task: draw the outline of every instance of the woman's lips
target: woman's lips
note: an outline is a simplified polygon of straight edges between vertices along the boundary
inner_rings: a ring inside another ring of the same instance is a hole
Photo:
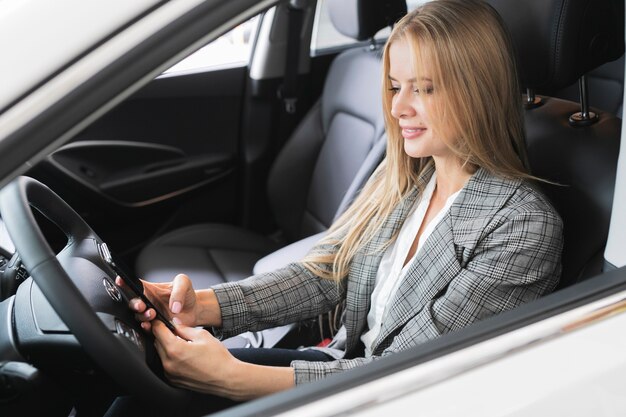
[[[425,133],[427,129],[426,128],[412,127],[406,127],[402,128],[402,134],[403,138],[410,140],[411,139],[415,139],[419,137]]]

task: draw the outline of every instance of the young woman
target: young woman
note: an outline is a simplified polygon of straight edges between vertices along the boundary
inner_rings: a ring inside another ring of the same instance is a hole
[[[178,275],[171,284],[144,283],[147,297],[170,313],[179,335],[172,334],[138,298],[130,302],[145,330],[151,329],[168,378],[174,385],[239,400],[261,396],[364,364],[381,357],[408,348],[539,297],[553,289],[559,280],[563,224],[553,208],[532,185],[533,177],[528,173],[525,153],[521,98],[509,40],[499,17],[491,7],[477,0],[441,0],[427,3],[403,18],[394,28],[384,49],[384,107],[388,139],[386,156],[352,206],[331,228],[326,237],[303,261],[273,272],[195,292],[186,276]],[[328,348],[281,352],[277,361],[272,349],[231,352],[206,331],[192,326],[213,326],[227,336],[308,319],[333,309],[344,302],[343,326]],[[271,363],[283,366],[257,365],[248,362]],[[257,359],[239,359],[246,353]]]

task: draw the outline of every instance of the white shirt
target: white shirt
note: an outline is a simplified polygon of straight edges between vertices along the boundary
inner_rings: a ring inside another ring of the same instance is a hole
[[[388,247],[383,256],[377,272],[375,287],[371,297],[371,306],[367,318],[369,330],[360,337],[365,347],[365,357],[371,356],[373,344],[379,335],[381,330],[384,316],[400,284],[421,248],[437,225],[441,221],[460,192],[460,190],[450,196],[443,207],[426,227],[419,238],[416,251],[412,258],[404,266],[403,264],[413,243],[415,237],[421,226],[430,203],[436,185],[436,172],[431,178],[412,213],[408,215],[395,242]]]

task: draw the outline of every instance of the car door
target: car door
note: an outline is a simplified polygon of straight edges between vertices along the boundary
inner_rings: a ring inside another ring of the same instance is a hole
[[[290,6],[285,4],[253,17],[169,69],[102,117],[30,170],[28,174],[47,184],[71,204],[118,253],[126,255],[129,264],[133,263],[134,253],[153,237],[182,226],[205,222],[237,224],[270,234],[275,227],[266,196],[266,180],[272,161],[292,130],[321,93],[327,71],[333,59],[341,50],[354,45],[354,41],[337,33],[328,20],[324,1],[304,3],[297,88],[298,102],[296,114],[286,114],[277,93],[282,84],[285,67]],[[54,227],[44,225],[50,235],[54,235]],[[59,236],[60,247],[64,240]]]
[[[118,247],[126,249],[140,242],[170,223],[178,223],[177,217],[233,222],[236,214],[239,137],[242,126],[241,119],[246,84],[248,59],[259,18],[258,16],[232,30],[195,54],[162,74],[79,134],[69,143],[52,153],[28,174],[48,183],[58,193],[69,201],[99,232],[116,241]]]
[[[285,33],[274,34],[286,27],[285,15],[271,11],[254,16],[166,71],[87,128],[30,170],[28,174],[46,183],[66,200],[119,252],[130,255],[146,241],[170,229],[200,222],[238,223],[270,231],[272,227],[264,198],[265,180],[273,156],[289,132],[281,123],[292,128],[306,110],[308,100],[302,100],[300,110],[287,123],[282,119],[281,102],[275,95],[281,81],[284,64],[265,65],[256,77],[251,76],[250,62],[258,36],[264,36],[272,41],[259,42],[265,50],[259,59],[271,60],[285,48]],[[302,33],[305,42],[309,43],[313,3],[310,3]],[[269,30],[259,35],[263,17]],[[308,55],[308,47],[301,52]]]

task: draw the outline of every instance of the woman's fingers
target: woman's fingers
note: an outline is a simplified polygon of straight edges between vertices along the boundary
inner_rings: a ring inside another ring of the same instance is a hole
[[[184,301],[186,297],[187,292],[192,291],[192,284],[189,278],[184,274],[177,274],[172,283],[172,289],[170,297],[169,304],[170,311],[174,314],[179,314],[183,310],[184,306]]]
[[[159,320],[155,320],[152,324],[152,331],[155,337],[158,342],[165,346],[170,346],[175,343],[179,342],[179,338],[174,334]]]
[[[189,309],[193,309],[195,296],[190,279],[185,274],[178,274],[171,283],[163,284],[155,284],[144,282],[144,292],[149,299],[162,309],[169,303],[170,314],[165,314],[166,316],[177,315],[181,313],[185,307]],[[154,329],[154,323],[150,323],[156,318],[156,312],[153,308],[149,308],[141,298],[135,297],[130,300],[128,304],[130,309],[135,313],[134,318],[140,322],[143,329],[149,331]],[[124,289],[128,287],[121,277],[117,276],[115,280],[116,285]]]
[[[138,321],[142,322],[149,321],[153,320],[156,316],[156,313],[154,309],[151,308],[135,314],[135,319]]]
[[[134,298],[129,301],[129,308],[137,313],[141,313],[140,314],[145,312],[147,307],[143,300],[139,298]]]
[[[129,308],[133,311],[137,313],[136,316],[137,317],[143,316],[145,313],[148,318],[150,314],[149,311],[151,310],[146,310],[147,307],[143,300],[137,297],[133,298],[129,301]],[[124,289],[128,289],[127,285],[126,285],[121,277],[117,276],[115,282],[119,287]],[[154,311],[151,312],[152,316],[154,316]]]
[[[118,287],[124,288],[127,288],[126,285],[121,277],[117,276],[116,275],[115,282]]]
[[[201,328],[190,327],[176,322],[176,332],[179,337],[185,340],[190,341],[198,341],[204,339],[205,335],[211,337],[209,333]],[[176,321],[176,319],[173,320]]]

